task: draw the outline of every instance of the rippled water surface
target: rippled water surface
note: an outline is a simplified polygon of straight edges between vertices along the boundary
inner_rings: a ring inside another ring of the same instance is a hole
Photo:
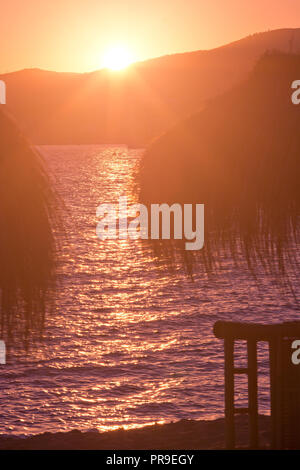
[[[47,322],[47,336],[44,346],[35,346],[28,356],[13,351],[6,366],[0,366],[0,434],[34,434],[47,431],[110,429],[120,426],[135,427],[150,423],[177,420],[181,418],[212,419],[223,415],[223,345],[212,334],[213,323],[218,319],[272,322],[298,318],[298,313],[292,298],[282,296],[270,281],[266,280],[260,291],[246,273],[227,266],[223,272],[208,281],[200,278],[193,283],[179,271],[174,277],[153,262],[151,251],[142,250],[139,241],[118,240],[101,242],[96,237],[96,207],[101,203],[117,202],[119,195],[128,194],[134,170],[142,152],[119,146],[51,146],[40,148],[54,176],[56,186],[66,206],[65,221],[69,240],[63,245],[60,267],[61,286],[58,295],[56,312]],[[260,411],[268,412],[267,349],[262,345],[259,350],[260,375]],[[240,377],[237,384],[237,404],[243,404],[246,397],[245,381]],[[244,346],[237,344],[238,357],[243,358]]]

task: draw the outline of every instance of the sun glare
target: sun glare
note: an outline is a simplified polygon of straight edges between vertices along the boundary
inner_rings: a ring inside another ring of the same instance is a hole
[[[130,65],[133,61],[133,57],[129,50],[122,46],[114,46],[107,50],[103,57],[102,66],[109,69],[114,70],[120,70],[125,68]]]

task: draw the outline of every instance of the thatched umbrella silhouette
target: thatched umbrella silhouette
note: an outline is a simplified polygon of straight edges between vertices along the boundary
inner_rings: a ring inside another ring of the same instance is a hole
[[[142,159],[138,176],[139,198],[144,204],[157,203],[205,203],[205,247],[197,254],[186,253],[180,245],[176,251],[175,243],[153,242],[157,256],[171,260],[176,257],[176,253],[183,257],[184,265],[191,271],[195,263],[207,272],[218,266],[224,254],[237,261],[245,261],[253,274],[263,270],[283,279],[290,268],[298,270],[299,266],[300,165],[300,108],[291,103],[291,83],[300,76],[300,56],[270,53],[261,58],[246,81],[230,91],[207,102],[204,110],[180,123],[155,141],[146,151]]]
[[[47,307],[52,301],[55,287],[55,244],[53,232],[57,219],[56,210],[57,200],[46,173],[41,159],[37,151],[32,148],[21,133],[11,117],[6,114],[1,106],[0,113],[0,267],[0,307],[1,337],[10,340],[16,335],[21,335],[23,340],[28,340],[31,332],[41,332],[43,327],[45,314]]]

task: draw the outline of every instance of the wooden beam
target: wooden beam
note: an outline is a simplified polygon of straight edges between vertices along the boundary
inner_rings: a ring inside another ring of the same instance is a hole
[[[225,427],[226,427],[225,431],[226,449],[234,449],[235,445],[235,433],[234,410],[234,343],[233,339],[229,338],[225,338],[224,343],[225,367]]]
[[[257,380],[257,345],[256,341],[250,340],[247,341],[248,361],[248,393],[249,419],[250,441],[250,447],[254,449],[258,448],[259,443],[258,438],[258,403]]]

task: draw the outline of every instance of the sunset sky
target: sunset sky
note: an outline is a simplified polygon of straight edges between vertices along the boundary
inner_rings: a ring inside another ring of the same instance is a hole
[[[84,72],[101,68],[107,49],[115,45],[120,45],[128,50],[135,61],[172,53],[213,48],[256,32],[286,27],[299,27],[300,2],[296,0],[155,0],[148,1],[134,0],[14,0],[7,1],[0,0],[0,20],[1,36],[0,43],[0,73],[32,67],[60,71]]]

